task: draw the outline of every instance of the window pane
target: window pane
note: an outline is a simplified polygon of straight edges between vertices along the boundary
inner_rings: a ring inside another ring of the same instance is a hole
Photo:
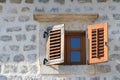
[[[80,48],[80,38],[72,37],[70,40],[70,44],[71,48]]]
[[[71,62],[80,62],[81,58],[80,52],[78,51],[71,51],[71,56],[70,54]]]

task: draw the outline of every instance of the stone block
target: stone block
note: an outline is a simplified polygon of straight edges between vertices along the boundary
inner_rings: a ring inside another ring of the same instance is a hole
[[[22,76],[18,76],[16,75],[14,76],[10,76],[9,75],[8,80],[23,80]]]
[[[10,60],[10,55],[8,54],[0,54],[0,62],[6,63],[7,62]]]
[[[0,3],[5,3],[7,1],[5,0],[0,0]]]
[[[8,13],[17,14],[18,12],[16,8],[12,8],[14,9],[10,9],[9,8]]]
[[[39,0],[39,2],[45,3],[49,2],[49,0]]]
[[[97,65],[97,72],[103,73],[107,73],[111,72],[111,66],[109,65]]]
[[[36,54],[28,54],[27,56],[28,62],[33,62],[31,63],[36,62],[37,56]]]
[[[31,67],[30,65],[30,72],[33,74],[37,74],[38,70],[38,67],[36,65],[32,65]]]
[[[30,8],[28,7],[23,7],[21,10],[21,12],[30,12]]]
[[[55,0],[53,1],[60,4],[64,4],[65,2],[65,0]]]
[[[1,4],[0,6],[0,12],[4,11],[3,10],[3,8]]]
[[[16,40],[19,41],[25,41],[26,39],[26,35],[24,34],[20,34],[16,35]]]
[[[24,56],[21,54],[17,54],[19,55],[15,55],[14,58],[14,62],[21,62],[25,60]]]
[[[31,31],[36,30],[37,26],[35,25],[26,25],[26,31]]]
[[[20,71],[20,73],[25,74],[28,72],[28,67],[24,65],[23,65],[19,67]]]
[[[6,29],[7,32],[17,32],[22,30],[23,29],[19,26],[20,27],[11,27]]]
[[[34,45],[24,45],[24,51],[29,51],[37,49],[36,48],[36,46]]]
[[[11,3],[21,3],[22,0],[10,0]]]
[[[30,16],[24,15],[22,15],[18,17],[18,21],[22,22],[26,22],[30,20]]]
[[[43,80],[45,79],[41,79],[40,75],[39,77],[33,76],[25,76],[24,80]],[[48,78],[48,80],[49,80],[49,79]]]
[[[108,0],[97,0],[97,2],[106,2]]]
[[[13,65],[5,65],[3,71],[3,73],[7,74],[10,73],[15,73],[15,75],[18,70],[18,67],[17,66],[12,64]]]
[[[83,3],[92,2],[92,0],[78,0],[78,2]]]
[[[44,10],[46,9],[42,8],[35,7],[35,12],[39,12],[44,13],[46,11]]]
[[[25,0],[26,3],[33,3],[33,0]]]
[[[113,14],[113,19],[116,20],[120,20],[120,14]]]
[[[110,33],[114,35],[116,34],[120,34],[120,30],[116,29],[118,30],[114,30]]]
[[[30,41],[35,42],[36,40],[36,35],[34,33],[32,36],[31,34],[31,38]]]
[[[115,2],[120,2],[120,0],[112,0]]]
[[[7,16],[3,18],[4,21],[9,22],[14,22],[15,21],[15,17],[13,16]]]
[[[20,47],[21,46],[15,45],[10,45],[9,47],[11,51],[19,51]]]
[[[114,80],[120,80],[120,77],[117,77],[115,76],[111,79]]]
[[[120,64],[116,65],[116,72],[117,70],[120,74]]]
[[[7,80],[7,76],[0,75],[0,80]]]
[[[120,46],[115,45],[114,47],[114,51],[120,51]]]
[[[1,37],[0,35],[0,40],[3,41],[11,41],[12,40],[12,36],[6,35],[2,35]]]
[[[109,20],[109,18],[107,14],[100,16],[100,20],[104,21]]]
[[[59,8],[53,8],[49,11],[54,13],[56,12],[59,12]]]
[[[94,78],[90,78],[90,80],[100,80],[100,77],[92,77]]]
[[[118,60],[120,60],[120,54],[112,54],[109,56],[109,60],[113,61]]]

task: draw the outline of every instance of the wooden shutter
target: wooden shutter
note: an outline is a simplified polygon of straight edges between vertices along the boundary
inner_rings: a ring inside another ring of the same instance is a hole
[[[64,24],[60,24],[62,25],[57,25],[53,27],[51,31],[50,30],[49,35],[47,43],[47,53],[48,65],[55,64],[59,64],[64,62]]]
[[[104,62],[108,61],[108,44],[107,46],[108,40],[108,30],[107,23],[100,23],[102,24],[97,24],[88,26],[88,32],[89,46],[89,62],[90,64],[95,63]]]

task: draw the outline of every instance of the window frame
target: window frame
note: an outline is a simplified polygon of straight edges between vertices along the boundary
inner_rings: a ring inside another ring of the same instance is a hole
[[[64,56],[64,65],[85,65],[86,63],[86,31],[65,31],[65,35],[64,40],[65,38],[64,45],[65,43]],[[70,37],[77,37],[81,38],[81,43],[83,43],[79,45],[83,47],[78,48],[80,49],[72,50],[73,51],[80,51],[81,53],[81,57],[80,55],[81,61],[79,62],[71,62],[70,60]],[[68,45],[69,47],[67,47]]]

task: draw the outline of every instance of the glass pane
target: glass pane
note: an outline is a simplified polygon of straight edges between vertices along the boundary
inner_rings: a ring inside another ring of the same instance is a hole
[[[71,48],[80,48],[80,38],[72,37],[70,40],[70,44]]]
[[[71,56],[70,54],[71,58],[70,56],[71,59],[71,62],[80,62],[81,58],[80,52],[78,51],[71,51]]]

